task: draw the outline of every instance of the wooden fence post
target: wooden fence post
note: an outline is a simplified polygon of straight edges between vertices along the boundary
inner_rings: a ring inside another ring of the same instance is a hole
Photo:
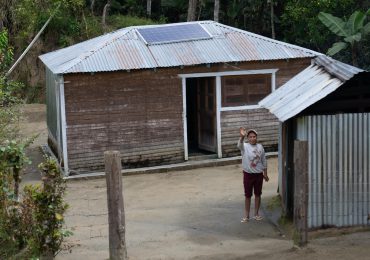
[[[308,210],[308,145],[307,141],[299,141],[295,140],[294,143],[294,223],[298,237],[294,240],[301,246],[305,246],[307,244],[308,222],[307,216]]]
[[[118,260],[127,259],[127,255],[125,239],[125,222],[124,205],[122,187],[121,164],[121,160],[119,151],[107,151],[104,153],[105,165],[105,169],[107,189],[108,214],[109,226],[109,249],[110,259],[114,260]]]

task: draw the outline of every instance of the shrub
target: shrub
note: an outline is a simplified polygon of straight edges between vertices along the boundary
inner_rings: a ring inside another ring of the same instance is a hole
[[[68,206],[63,198],[66,188],[66,184],[58,165],[54,159],[47,157],[44,162],[39,165],[42,175],[42,184],[25,186],[20,200],[16,199],[13,176],[4,170],[12,163],[5,164],[7,167],[0,168],[0,259],[24,259],[44,257],[48,259],[52,258],[60,251],[62,243],[65,237],[70,236],[71,232],[63,228],[64,222],[64,214]]]

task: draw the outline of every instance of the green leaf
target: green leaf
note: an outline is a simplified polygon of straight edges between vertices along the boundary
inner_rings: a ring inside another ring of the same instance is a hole
[[[327,51],[327,54],[330,56],[332,56],[344,49],[348,46],[348,43],[342,42],[336,42],[338,43],[334,43],[332,47]]]
[[[340,36],[346,37],[350,36],[349,35],[348,31],[346,31],[346,23],[340,18],[334,16],[328,13],[320,12],[318,16],[318,17],[323,24],[327,27],[334,33]]]
[[[61,214],[57,213],[55,213],[55,216],[58,221],[59,221],[63,220],[63,216]]]
[[[370,22],[369,22],[362,28],[362,32],[363,36],[365,36],[370,33]]]
[[[366,15],[363,13],[359,11],[355,11],[350,17],[347,22],[346,25],[346,26],[352,34],[356,34],[357,32],[363,28],[363,24],[366,18]]]
[[[358,33],[345,38],[344,41],[345,41],[351,44],[352,45],[355,41],[357,42],[361,41],[362,37],[361,33],[360,32]]]

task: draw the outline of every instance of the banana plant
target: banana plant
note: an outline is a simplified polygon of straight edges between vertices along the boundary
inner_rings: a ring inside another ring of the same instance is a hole
[[[342,40],[333,44],[331,48],[328,49],[327,53],[330,57],[341,51],[349,47],[351,48],[352,56],[352,63],[354,66],[358,66],[357,55],[357,46],[360,41],[364,39],[366,35],[370,33],[370,22],[365,23],[367,16],[370,16],[370,9],[365,13],[360,11],[356,11],[346,20],[332,15],[328,13],[320,12],[318,17],[323,24],[332,32],[343,39]]]

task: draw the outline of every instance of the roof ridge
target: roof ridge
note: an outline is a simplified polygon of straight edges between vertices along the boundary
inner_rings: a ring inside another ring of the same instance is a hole
[[[234,27],[216,22],[214,22],[217,26],[224,27],[240,33],[246,34],[259,39],[267,41],[273,43],[285,45],[287,47],[288,47],[300,50],[317,55],[325,55],[307,48],[301,47],[300,46],[274,39],[264,36],[248,31],[244,30]]]
[[[151,28],[167,26],[185,25],[188,24],[195,24],[212,23],[216,23],[213,21],[209,20],[205,20],[203,21],[197,21],[181,22],[165,24],[152,24],[142,25],[138,25],[127,27],[125,28],[132,28],[136,29],[147,28]]]
[[[72,68],[88,58],[92,55],[97,51],[111,44],[111,43],[125,35],[132,30],[134,29],[130,27],[125,27],[102,36],[107,36],[108,34],[112,34],[112,38],[110,37],[106,40],[100,44],[82,53],[77,57],[73,60],[72,64],[67,63],[67,65],[65,65],[65,69],[63,66],[60,73],[63,73],[67,71],[67,70]],[[125,31],[123,33],[118,36],[114,37],[114,35],[120,32]]]

